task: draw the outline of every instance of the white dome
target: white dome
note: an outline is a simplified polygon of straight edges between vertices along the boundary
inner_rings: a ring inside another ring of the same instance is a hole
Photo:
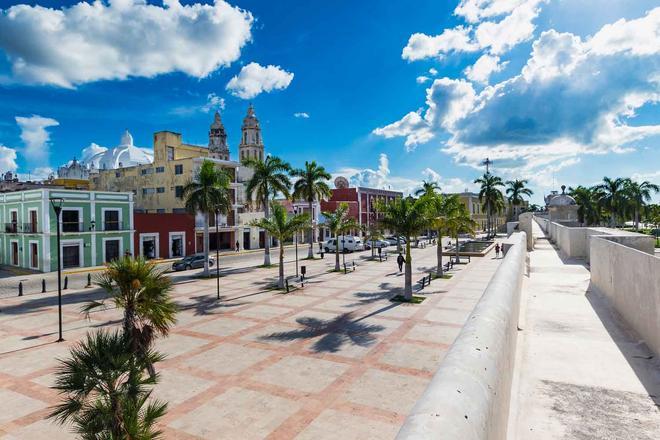
[[[83,151],[83,160],[88,167],[100,170],[149,164],[153,162],[153,154],[152,150],[147,149],[134,146],[132,135],[126,130],[122,136],[120,145],[114,148],[109,149],[95,144],[91,145]]]

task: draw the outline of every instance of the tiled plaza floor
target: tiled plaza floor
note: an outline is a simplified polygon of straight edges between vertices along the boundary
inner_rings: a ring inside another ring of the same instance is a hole
[[[451,280],[437,280],[421,292],[428,298],[420,305],[404,305],[388,301],[404,283],[392,260],[382,263],[361,261],[356,271],[346,275],[328,272],[333,258],[306,263],[311,278],[304,288],[286,295],[265,288],[273,281],[277,269],[255,269],[221,278],[221,301],[215,300],[215,280],[198,280],[176,285],[174,295],[181,308],[177,324],[170,336],[157,345],[169,358],[156,366],[163,376],[154,394],[170,403],[168,413],[161,423],[167,439],[292,439],[384,439],[393,438],[481,295],[499,262],[488,255],[456,270]],[[57,395],[51,388],[56,358],[66,356],[69,346],[91,329],[113,325],[120,316],[115,309],[93,314],[88,322],[79,312],[80,307],[90,296],[90,292],[68,292],[65,297],[65,343],[56,344],[57,310],[52,298],[10,298],[0,303],[0,439],[65,439],[74,437],[64,428],[43,419],[57,400]],[[414,281],[434,265],[435,247],[414,251]]]

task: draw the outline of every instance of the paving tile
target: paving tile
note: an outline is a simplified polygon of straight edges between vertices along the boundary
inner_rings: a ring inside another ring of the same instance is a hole
[[[158,370],[160,379],[157,385],[153,390],[152,397],[168,402],[170,408],[204,391],[214,384],[214,382],[193,376],[188,373],[171,369]]]
[[[4,389],[0,389],[0,425],[17,419],[47,407],[48,405],[44,402],[10,390]]]
[[[400,427],[398,423],[389,423],[344,412],[340,412],[332,409],[327,409],[320,414],[314,421],[295,438],[297,440],[333,440],[337,439],[346,440],[381,440],[394,439]]]
[[[288,313],[291,313],[294,309],[277,306],[265,305],[256,305],[236,313],[235,316],[245,317],[263,320],[269,320]]]
[[[208,340],[173,333],[166,338],[158,339],[156,343],[156,350],[166,355],[169,360],[189,352],[209,343]]]
[[[424,319],[435,322],[446,323],[460,325],[464,325],[464,324],[471,313],[472,312],[467,310],[449,309],[434,308],[424,315]]]
[[[265,438],[285,420],[299,410],[300,406],[298,402],[264,393],[240,388],[230,388],[225,392],[187,414],[171,422],[168,426],[202,438],[211,439],[240,439],[245,440]]]
[[[183,365],[206,371],[221,375],[230,375],[237,374],[268,357],[272,352],[264,350],[228,343],[224,343],[216,347],[205,351],[186,360]]]
[[[409,375],[393,373],[374,369],[369,369],[351,385],[347,392],[342,397],[351,402],[405,415],[410,411],[430,380]],[[396,400],[391,398],[397,396]]]
[[[462,329],[441,325],[433,325],[422,323],[413,326],[411,330],[407,333],[406,338],[416,340],[451,345],[460,331]]]
[[[4,440],[73,440],[77,438],[75,434],[68,428],[55,423],[54,421],[40,420],[36,422],[23,427],[14,431],[0,439]]]
[[[349,367],[348,365],[330,361],[308,357],[298,356],[289,356],[254,375],[252,379],[262,382],[287,388],[292,388],[300,391],[312,393],[320,392],[342,375]]]
[[[410,342],[403,342],[401,341],[392,346],[379,360],[382,363],[398,367],[416,369],[432,373],[436,371],[445,355],[448,350],[435,347],[431,347],[417,344]]]
[[[254,322],[226,317],[221,317],[210,321],[201,323],[187,328],[190,330],[195,332],[204,333],[211,335],[225,337],[239,332],[245,329],[257,325]]]

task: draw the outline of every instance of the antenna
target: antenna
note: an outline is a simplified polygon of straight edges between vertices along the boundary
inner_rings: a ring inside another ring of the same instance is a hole
[[[489,174],[489,165],[493,163],[488,157],[482,162],[483,163],[481,164],[486,166],[486,173]]]

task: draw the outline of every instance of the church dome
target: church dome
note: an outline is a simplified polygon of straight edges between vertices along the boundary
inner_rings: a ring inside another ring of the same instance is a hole
[[[573,197],[565,193],[565,186],[562,186],[562,193],[553,196],[548,202],[548,206],[566,206],[577,205],[577,203]]]

